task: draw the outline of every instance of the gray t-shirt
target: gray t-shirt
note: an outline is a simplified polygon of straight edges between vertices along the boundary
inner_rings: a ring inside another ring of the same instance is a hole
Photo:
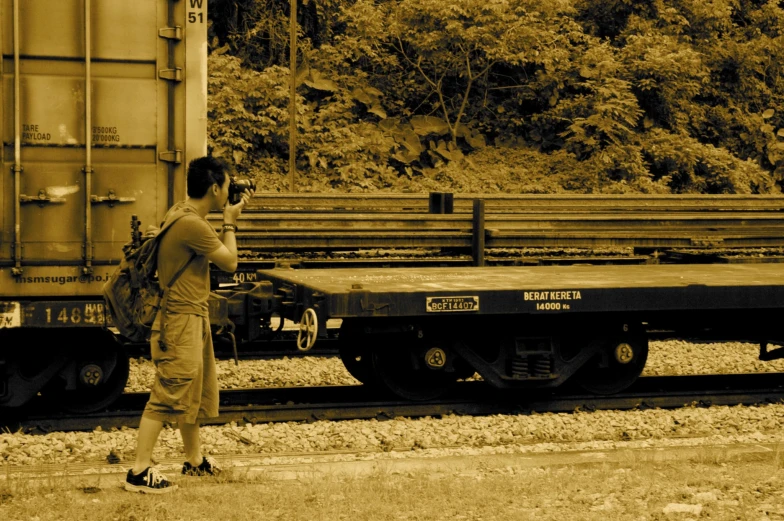
[[[183,201],[174,205],[167,214],[167,220],[174,212],[187,211],[186,215],[173,224],[161,240],[158,255],[158,276],[162,286],[168,283],[195,252],[196,256],[176,281],[170,291],[167,312],[172,313],[193,314],[208,317],[208,307],[207,302],[210,290],[209,269],[209,262],[206,256],[223,246],[217,234],[207,221]]]

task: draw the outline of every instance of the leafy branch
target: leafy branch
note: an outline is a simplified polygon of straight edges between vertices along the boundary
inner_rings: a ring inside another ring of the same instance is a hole
[[[396,49],[408,64],[414,67],[431,88],[433,93],[437,95],[439,101],[438,105],[442,110],[445,123],[448,127],[452,143],[457,144],[460,123],[466,112],[472,88],[477,80],[487,75],[496,62],[492,61],[476,75],[472,71],[470,52],[463,50],[463,57],[465,69],[460,71],[454,70],[445,70],[438,79],[431,78],[422,66],[423,56],[418,56],[416,62],[411,59],[406,52],[403,42],[398,35]],[[462,93],[459,108],[453,119],[450,114],[444,92],[444,79],[449,72],[459,77],[466,76],[466,83]]]

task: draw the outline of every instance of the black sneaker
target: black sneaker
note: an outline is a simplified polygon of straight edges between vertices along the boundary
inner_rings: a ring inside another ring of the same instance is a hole
[[[177,485],[170,482],[155,468],[149,467],[138,475],[133,474],[132,469],[129,469],[124,486],[125,490],[135,492],[155,494],[162,494],[170,492],[177,489]]]
[[[182,474],[194,476],[216,476],[222,472],[222,470],[214,459],[210,457],[204,457],[200,465],[194,466],[186,461],[183,466],[182,470]]]

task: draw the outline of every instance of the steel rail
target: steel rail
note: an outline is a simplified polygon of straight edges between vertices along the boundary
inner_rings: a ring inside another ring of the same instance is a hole
[[[527,209],[568,211],[589,208],[611,208],[615,210],[637,210],[644,208],[648,210],[669,211],[673,209],[692,209],[698,211],[721,210],[757,210],[784,211],[784,195],[725,194],[720,195],[686,194],[534,194],[468,194],[453,194],[453,207],[456,212],[471,212],[473,200],[484,199],[489,209],[508,209],[514,211],[523,211]],[[248,205],[246,212],[276,211],[282,209],[289,211],[322,209],[332,211],[351,210],[414,209],[427,212],[429,206],[429,194],[395,194],[383,193],[361,194],[315,194],[299,193],[295,194],[257,193]]]
[[[681,248],[726,247],[784,247],[784,197],[778,196],[703,196],[619,197],[574,196],[523,196],[481,199],[486,209],[477,217],[476,212],[459,201],[458,211],[448,214],[428,213],[424,197],[415,199],[409,196],[356,198],[356,202],[346,202],[341,198],[314,197],[302,203],[287,199],[293,206],[286,208],[280,206],[269,211],[246,211],[239,218],[237,239],[239,248],[253,251],[327,251],[378,248],[412,248],[469,249],[477,256],[476,245],[484,243],[484,248],[600,247]],[[221,216],[210,216],[216,227]],[[420,205],[414,209],[412,201]]]
[[[653,212],[645,210],[638,210],[620,213],[598,208],[592,211],[585,209],[578,212],[560,213],[556,211],[539,212],[523,211],[512,213],[487,213],[487,219],[503,223],[536,223],[540,224],[561,222],[620,223],[628,222],[630,226],[636,226],[640,223],[668,223],[701,226],[707,224],[741,223],[748,222],[767,222],[778,224],[784,223],[784,213],[757,211],[741,211],[727,210],[708,212],[687,211],[672,209],[665,212]],[[394,211],[370,213],[356,212],[243,213],[240,217],[244,225],[242,229],[250,227],[273,228],[295,228],[303,224],[307,224],[315,228],[342,228],[346,226],[358,228],[395,228],[401,224],[416,223],[421,227],[436,228],[466,223],[470,217],[466,214],[435,214]],[[217,222],[220,217],[211,215],[208,220]]]
[[[784,247],[784,225],[773,225],[762,223],[731,223],[719,227],[712,223],[702,227],[690,226],[677,227],[660,222],[633,229],[626,223],[619,222],[617,228],[611,223],[600,226],[585,227],[583,222],[575,220],[570,228],[562,224],[560,228],[528,227],[513,228],[508,224],[503,228],[493,228],[493,219],[487,219],[485,228],[486,248],[557,247],[593,247],[610,246],[671,248],[676,247]],[[352,221],[346,220],[346,228],[327,229],[309,226],[305,228],[289,228],[257,227],[237,233],[238,247],[243,250],[260,251],[326,251],[377,248],[472,248],[473,231],[460,225],[441,230],[402,226],[398,230],[382,229],[351,229]]]
[[[592,211],[561,213],[554,211],[543,212],[486,213],[487,227],[528,228],[542,228],[546,229],[579,224],[586,228],[613,226],[635,229],[645,226],[660,226],[703,228],[713,226],[745,226],[763,224],[781,227],[784,223],[784,213],[755,211],[727,211],[705,212],[672,210],[665,212],[652,212],[640,210],[621,213],[599,209]],[[316,230],[338,231],[347,229],[370,230],[396,229],[405,226],[436,230],[460,228],[470,229],[470,214],[436,214],[400,212],[356,213],[352,212],[292,213],[277,212],[273,213],[250,213],[240,215],[239,223],[241,231],[294,230],[304,227]],[[220,217],[211,215],[209,220],[217,223]]]
[[[221,391],[220,417],[206,421],[205,425],[219,425],[231,422],[263,423],[268,422],[335,420],[436,416],[452,414],[467,415],[516,414],[555,412],[592,411],[602,409],[623,410],[654,408],[678,408],[686,406],[749,405],[784,402],[784,379],[780,373],[643,377],[628,390],[612,396],[597,396],[561,389],[555,392],[530,391],[504,392],[492,388],[481,382],[462,382],[447,398],[426,402],[409,402],[390,399],[359,386],[296,387]],[[15,431],[38,433],[130,427],[137,427],[143,407],[149,397],[146,393],[124,394],[110,411],[86,415],[72,415],[50,412],[43,409],[29,411],[27,416],[15,418],[3,415],[0,426]]]

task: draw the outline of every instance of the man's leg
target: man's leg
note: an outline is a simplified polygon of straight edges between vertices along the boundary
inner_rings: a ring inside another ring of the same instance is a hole
[[[163,422],[149,418],[143,415],[140,422],[137,439],[136,461],[131,471],[137,475],[144,471],[146,468],[151,466],[151,459],[153,450],[163,426]]]
[[[185,451],[186,459],[191,465],[195,467],[200,465],[203,459],[201,452],[200,441],[199,424],[197,419],[197,423],[190,423],[180,422],[179,427]]]

